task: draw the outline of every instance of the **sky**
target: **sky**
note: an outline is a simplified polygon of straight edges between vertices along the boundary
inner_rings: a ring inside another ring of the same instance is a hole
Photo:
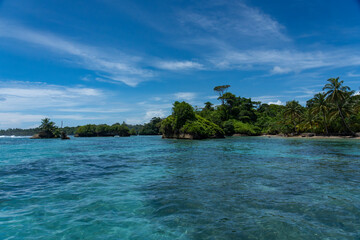
[[[265,103],[282,104],[294,99],[303,104],[316,93],[320,91],[328,78],[339,77],[356,92],[360,89],[360,3],[355,0],[302,0],[259,0],[255,1],[245,0],[199,0],[195,1],[171,0],[167,1],[151,0],[94,0],[80,1],[58,0],[0,0],[0,129],[37,127],[43,117],[49,117],[59,125],[62,120],[66,126],[106,123],[111,124],[124,121],[130,124],[140,124],[148,121],[153,117],[165,117],[170,114],[173,101],[185,101],[202,108],[204,101],[219,104],[216,94],[213,90],[215,86],[227,84],[231,85],[229,91],[237,95]]]

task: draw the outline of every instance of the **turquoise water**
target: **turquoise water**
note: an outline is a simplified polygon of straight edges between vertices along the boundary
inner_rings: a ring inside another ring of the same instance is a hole
[[[243,137],[200,141],[164,140],[157,136],[123,138],[76,138],[69,141],[53,140],[32,140],[24,138],[0,138],[0,239],[182,239],[360,239],[360,140],[350,140],[287,139],[258,137]]]

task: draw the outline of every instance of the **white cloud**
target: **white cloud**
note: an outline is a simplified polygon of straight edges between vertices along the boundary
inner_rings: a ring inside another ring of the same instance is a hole
[[[270,71],[273,73],[283,73],[293,71],[299,71],[318,68],[329,67],[338,68],[348,66],[360,66],[360,57],[358,53],[352,49],[333,50],[310,52],[302,52],[294,50],[251,50],[245,51],[231,50],[219,52],[217,56],[210,58],[210,62],[220,69],[236,69],[236,68],[253,70],[254,69],[265,69],[271,66],[277,66]],[[338,60],[342,58],[342,62]]]
[[[220,97],[216,95],[212,96],[209,96],[206,98],[211,99],[216,99]]]
[[[163,99],[160,97],[153,97],[152,100],[157,101],[161,101]]]
[[[181,70],[186,70],[195,69],[200,70],[204,68],[205,67],[201,64],[196,62],[190,61],[160,61],[156,63],[155,66],[160,69],[171,70],[176,70],[174,71]]]
[[[140,67],[141,58],[136,56],[130,56],[119,51],[102,49],[82,44],[45,32],[38,31],[30,29],[7,22],[0,19],[0,38],[10,38],[36,45],[37,46],[48,49],[59,54],[72,57],[71,62],[76,65],[86,69],[97,71],[101,76],[113,81],[117,81],[122,82],[130,86],[135,86],[139,83],[145,81],[154,76],[154,72]]]
[[[20,82],[9,81],[5,82],[0,82],[0,98],[4,100],[0,103],[0,128],[13,127],[25,127],[32,126],[39,123],[42,118],[49,117],[56,121],[60,119],[78,120],[95,119],[101,119],[105,116],[99,113],[109,112],[111,107],[103,105],[106,96],[103,91],[97,89],[79,86],[73,87],[66,87],[58,85],[51,85],[42,83]],[[113,112],[115,108],[110,112],[118,114],[121,110],[125,111],[125,109],[115,109],[119,112]],[[93,106],[92,108],[84,107],[85,106]],[[84,113],[82,115],[76,113]]]
[[[41,119],[47,116],[43,115],[37,114],[25,114],[17,112],[0,112],[0,129],[10,128],[15,126],[19,126],[25,123],[29,123],[40,122],[40,118]]]
[[[257,97],[253,97],[252,100],[255,101],[259,101],[263,103],[270,102],[277,101],[278,98],[282,98],[284,96],[259,96]]]
[[[146,112],[145,117],[145,121],[148,121],[154,117],[161,117],[161,118],[165,117],[165,113],[166,111],[161,109],[159,110],[150,110]]]
[[[125,119],[126,123],[131,124],[142,124],[148,122],[154,117],[158,117],[162,118],[166,117],[169,113],[168,109],[164,108],[165,109],[151,109],[145,110],[145,114],[135,117],[130,117]]]
[[[288,73],[292,70],[291,69],[287,68],[282,68],[278,66],[275,66],[272,70],[271,72],[274,74],[283,74]]]
[[[355,95],[360,95],[360,91],[358,91],[353,94]]]
[[[270,104],[279,105],[285,105],[279,100],[275,101],[277,102],[268,102],[269,106]]]
[[[0,111],[24,111],[49,108],[53,110],[62,107],[72,107],[79,106],[86,103],[91,103],[95,102],[103,97],[103,92],[97,89],[82,87],[65,87],[57,85],[50,85],[41,83],[19,82],[0,82],[0,90],[1,96],[4,100],[0,106]]]
[[[88,120],[86,121],[93,120],[99,120],[104,119],[107,117],[97,116],[87,116],[76,114],[67,115],[63,114],[59,114],[55,115],[49,115],[50,118],[59,119],[79,120]]]
[[[352,72],[350,72],[346,75],[349,77],[360,77],[360,74],[359,74]]]
[[[194,28],[198,28],[208,33],[211,33],[213,37],[215,33],[218,37],[236,39],[240,37],[250,37],[256,40],[263,38],[267,40],[274,39],[277,41],[282,40],[289,40],[283,32],[284,27],[278,22],[270,16],[264,13],[258,9],[247,5],[239,1],[217,1],[216,3],[208,1],[205,6],[201,6],[201,9],[206,9],[206,15],[199,11],[194,9],[180,11],[179,22],[189,29]],[[198,30],[194,29],[189,31],[198,35]]]
[[[174,96],[177,100],[185,100],[189,101],[194,99],[197,95],[196,93],[192,92],[177,92],[179,93],[175,93]]]
[[[121,113],[130,111],[132,109],[124,108],[116,108],[106,109],[98,107],[99,108],[89,108],[86,107],[82,108],[61,108],[57,109],[57,111],[62,112],[70,112],[87,113]]]

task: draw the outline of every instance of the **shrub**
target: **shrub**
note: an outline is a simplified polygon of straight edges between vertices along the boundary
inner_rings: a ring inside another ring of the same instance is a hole
[[[225,135],[230,136],[234,134],[235,132],[234,122],[231,120],[229,120],[223,123],[223,129],[225,133]]]
[[[82,137],[92,137],[96,136],[96,125],[91,124],[87,124],[89,125],[86,125],[78,127],[75,133],[77,136]]]
[[[234,125],[234,129],[235,133],[240,134],[245,134],[251,136],[258,135],[261,133],[261,129],[260,128],[249,123],[244,123],[240,121],[232,120]]]

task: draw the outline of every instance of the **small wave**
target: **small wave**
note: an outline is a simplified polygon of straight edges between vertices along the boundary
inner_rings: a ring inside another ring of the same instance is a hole
[[[12,136],[6,135],[0,135],[0,138],[28,138],[31,136],[20,136],[10,135]]]

